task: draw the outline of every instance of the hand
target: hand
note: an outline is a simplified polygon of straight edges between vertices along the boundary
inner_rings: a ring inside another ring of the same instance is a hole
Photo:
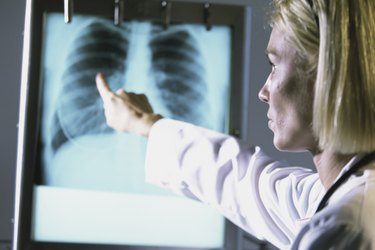
[[[152,125],[157,121],[162,118],[160,115],[154,113],[150,104],[147,98],[144,94],[138,94],[125,92],[122,88],[113,93],[111,90],[103,75],[100,73],[96,75],[96,85],[103,102],[105,115],[108,126],[109,126],[119,131],[133,133],[148,137]]]

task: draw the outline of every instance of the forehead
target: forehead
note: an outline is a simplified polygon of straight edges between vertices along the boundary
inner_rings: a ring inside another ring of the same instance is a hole
[[[283,58],[288,57],[292,57],[295,55],[296,51],[294,48],[287,39],[286,32],[285,32],[276,26],[276,27],[273,28],[271,33],[266,51],[267,55],[273,55],[277,57]]]

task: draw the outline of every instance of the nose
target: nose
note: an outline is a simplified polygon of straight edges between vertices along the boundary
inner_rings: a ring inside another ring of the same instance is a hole
[[[269,99],[269,93],[267,81],[260,90],[258,94],[258,98],[263,102],[268,103]]]

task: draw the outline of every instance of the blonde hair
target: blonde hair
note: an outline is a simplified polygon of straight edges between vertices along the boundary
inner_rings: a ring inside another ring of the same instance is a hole
[[[272,3],[272,8],[270,20],[271,27],[277,26],[287,34],[286,38],[290,43],[297,50],[299,70],[302,70],[306,78],[306,72],[312,77],[316,77],[316,69],[319,50],[319,29],[315,20],[313,11],[306,0],[274,0]]]
[[[311,5],[305,0],[273,0],[272,24],[282,28],[287,34],[291,43],[296,47],[301,59],[305,62],[302,66],[307,73],[316,76],[313,111],[313,128],[321,149],[327,149],[344,154],[375,151],[375,145],[375,13],[375,0],[311,0]]]

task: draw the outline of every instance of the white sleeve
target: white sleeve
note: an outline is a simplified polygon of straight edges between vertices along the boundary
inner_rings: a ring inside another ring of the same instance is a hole
[[[299,219],[306,217],[308,213],[309,203],[317,201],[321,189],[321,185],[316,174],[308,169],[297,167],[287,167],[285,163],[272,160],[259,147],[250,147],[233,137],[181,122],[166,119],[162,119],[153,126],[148,141],[146,161],[146,181],[169,189],[175,192],[203,202],[219,210],[223,215],[248,232],[259,238],[268,240],[279,248],[289,247],[299,229],[295,222]]]

